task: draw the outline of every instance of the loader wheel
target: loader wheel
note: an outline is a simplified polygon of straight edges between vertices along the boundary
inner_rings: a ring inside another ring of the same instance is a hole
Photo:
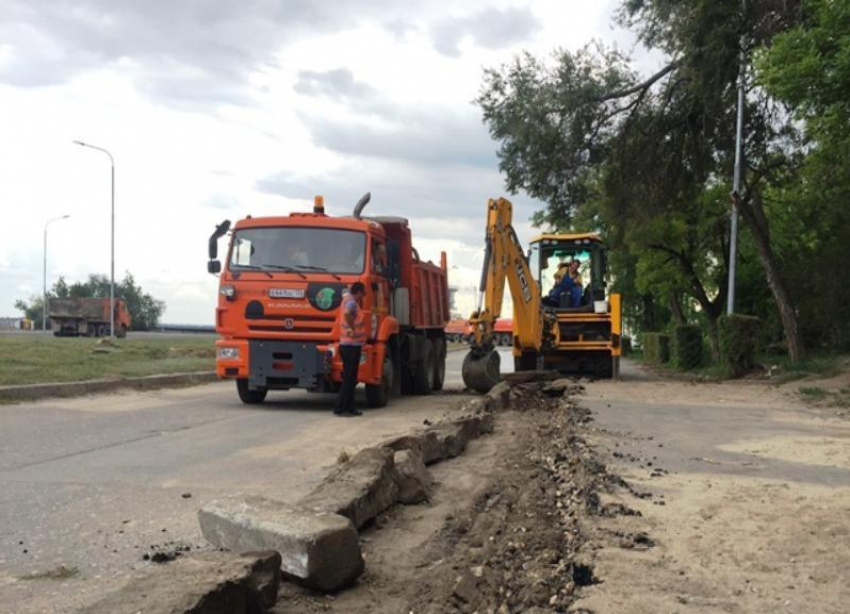
[[[445,379],[446,347],[445,341],[441,339],[434,339],[432,342],[434,350],[435,362],[433,382],[432,387],[434,391],[439,391],[443,389],[444,379]]]
[[[385,407],[388,403],[392,392],[393,386],[394,367],[389,347],[387,347],[383,363],[381,380],[379,384],[372,385],[368,384],[365,386],[367,403],[370,408],[380,408]]]
[[[266,397],[268,390],[267,388],[250,389],[248,383],[248,379],[237,379],[236,381],[238,394],[241,401],[246,404],[259,404],[263,402]]]
[[[524,352],[520,357],[514,357],[514,370],[518,372],[521,371],[529,371],[537,369],[537,362],[538,356],[536,352]]]
[[[434,380],[435,362],[433,345],[430,340],[425,340],[423,358],[417,366],[413,379],[413,392],[417,395],[427,395],[431,392]]]

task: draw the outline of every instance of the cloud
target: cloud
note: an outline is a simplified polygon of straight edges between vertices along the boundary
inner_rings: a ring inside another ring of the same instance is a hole
[[[432,27],[431,32],[432,42],[436,50],[442,54],[451,57],[460,57],[460,45],[463,40],[469,38],[477,45],[490,50],[499,49],[530,40],[542,28],[542,24],[529,7],[510,7],[503,9],[487,7],[464,18],[454,18],[443,20]]]
[[[333,3],[308,0],[187,0],[92,0],[82,3],[72,0],[4,0],[0,5],[0,39],[4,44],[0,73],[0,81],[23,88],[60,84],[85,71],[107,68],[121,68],[127,61],[145,67],[138,76],[143,90],[155,98],[174,100],[244,101],[252,72],[278,64],[277,52],[286,44],[315,32],[331,33],[354,26],[360,19],[372,19],[395,24],[399,8],[389,0],[339,0]]]
[[[380,162],[376,161],[371,164],[351,164],[323,174],[296,176],[284,171],[260,179],[255,186],[258,191],[304,202],[305,209],[313,195],[323,194],[326,208],[330,215],[349,215],[355,203],[364,192],[371,191],[372,199],[366,210],[366,215],[398,215],[414,219],[432,218],[444,220],[449,236],[462,240],[466,235],[454,221],[462,219],[473,220],[473,227],[480,223],[482,230],[487,198],[504,195],[503,179],[496,169],[476,168],[430,168],[426,166],[409,166],[402,163]],[[540,203],[522,194],[511,198],[515,208],[515,217],[518,222],[527,220]],[[471,239],[478,242],[477,232]]]
[[[324,97],[340,104],[344,113],[340,115],[311,111],[301,113],[301,121],[308,129],[315,145],[348,156],[352,155],[438,166],[458,165],[496,167],[496,146],[483,124],[479,111],[471,106],[446,108],[435,105],[418,105],[394,103],[380,95],[377,89],[368,84],[357,80],[349,69],[339,68],[323,72],[302,71],[294,88],[300,95]]]
[[[322,72],[308,71],[302,71],[298,73],[298,80],[293,89],[300,94],[311,96],[325,96],[333,100],[339,100],[365,98],[373,97],[375,90],[367,84],[355,80],[351,71],[345,68],[340,68]]]

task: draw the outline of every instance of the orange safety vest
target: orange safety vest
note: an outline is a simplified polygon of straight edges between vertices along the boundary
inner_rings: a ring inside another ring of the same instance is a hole
[[[342,302],[339,313],[340,345],[361,346],[365,344],[366,338],[364,315],[362,310],[355,299],[350,295],[346,294]],[[355,319],[353,327],[348,324],[345,317],[346,313],[353,311],[355,314]]]

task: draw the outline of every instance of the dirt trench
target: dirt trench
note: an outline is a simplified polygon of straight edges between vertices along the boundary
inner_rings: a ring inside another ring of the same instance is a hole
[[[634,513],[622,504],[603,506],[599,495],[629,487],[605,468],[583,438],[590,416],[571,399],[577,388],[544,392],[546,384],[532,383],[513,387],[511,409],[499,416],[494,434],[472,442],[462,457],[431,467],[438,485],[431,500],[423,505],[395,507],[362,532],[367,571],[355,586],[334,596],[319,595],[292,584],[284,584],[275,613],[330,612],[396,614],[478,613],[543,612],[566,612],[583,586],[599,583],[587,554],[593,546],[587,540],[584,520],[596,516]],[[624,547],[649,547],[652,541],[645,535],[617,535]]]

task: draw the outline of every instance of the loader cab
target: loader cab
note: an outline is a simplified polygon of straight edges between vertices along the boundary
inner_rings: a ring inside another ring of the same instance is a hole
[[[555,286],[560,276],[569,274],[579,283],[572,293],[561,294],[556,308],[560,311],[594,311],[594,301],[604,301],[606,297],[606,252],[601,240],[596,234],[545,234],[532,239],[529,251],[529,266],[543,297],[547,297]]]

